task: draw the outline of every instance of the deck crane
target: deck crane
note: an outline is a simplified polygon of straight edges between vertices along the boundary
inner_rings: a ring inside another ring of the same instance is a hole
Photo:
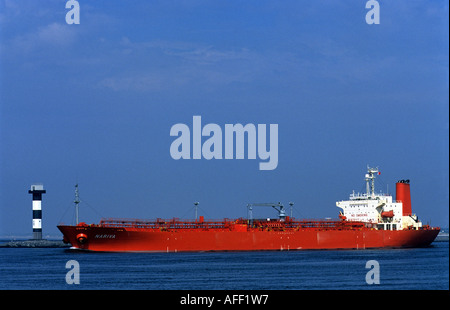
[[[274,208],[278,213],[280,221],[285,221],[286,215],[286,213],[284,207],[280,202],[277,203],[251,203],[247,204],[248,212],[248,218],[250,226],[252,223],[253,225],[253,219],[252,212],[253,206],[265,206]]]

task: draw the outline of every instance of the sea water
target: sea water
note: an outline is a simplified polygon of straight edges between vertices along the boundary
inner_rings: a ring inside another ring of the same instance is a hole
[[[0,290],[41,290],[69,290],[78,289],[95,290],[99,289],[112,290],[261,290],[358,290],[362,289],[391,290],[449,290],[449,242],[434,242],[430,247],[407,249],[323,250],[285,251],[221,252],[171,253],[99,253],[74,251],[58,248],[0,248]],[[377,274],[380,284],[371,284],[366,281],[366,276],[375,270],[366,267],[367,261],[376,261],[378,265]],[[79,284],[68,284],[65,277],[74,271],[78,272]],[[78,263],[79,269],[75,270],[66,267],[66,263],[72,259]]]

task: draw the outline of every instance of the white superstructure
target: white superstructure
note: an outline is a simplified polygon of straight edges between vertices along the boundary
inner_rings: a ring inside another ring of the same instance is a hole
[[[384,230],[389,230],[416,229],[422,226],[422,224],[415,215],[403,215],[403,202],[393,200],[392,195],[380,193],[375,193],[375,188],[374,184],[375,176],[380,174],[377,168],[372,168],[368,167],[368,172],[365,176],[366,186],[367,191],[363,194],[354,192],[350,195],[349,200],[336,202],[336,206],[342,209],[340,213],[340,218],[350,221],[358,221],[376,224],[376,228]]]

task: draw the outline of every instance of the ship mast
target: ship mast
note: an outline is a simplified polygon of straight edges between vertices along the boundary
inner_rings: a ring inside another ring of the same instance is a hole
[[[374,197],[375,195],[375,174],[380,174],[378,170],[378,166],[377,168],[371,168],[368,166],[367,165],[368,172],[365,176],[366,183],[366,187],[367,197],[372,196],[370,197]]]
[[[75,186],[75,198],[74,202],[75,204],[76,220],[76,225],[78,225],[79,221],[79,210],[78,206],[80,202],[79,198],[78,185],[77,183]]]
[[[195,221],[197,221],[198,215],[198,208],[199,202],[195,201],[197,202],[194,202],[195,208]]]

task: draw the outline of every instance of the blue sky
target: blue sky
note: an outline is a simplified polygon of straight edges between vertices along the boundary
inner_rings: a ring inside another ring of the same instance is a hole
[[[364,1],[80,1],[80,25],[67,25],[65,1],[28,1],[0,0],[0,235],[31,234],[31,196],[27,192],[33,182],[42,182],[47,191],[43,198],[43,234],[58,235],[57,222],[71,223],[73,216],[74,184],[79,182],[81,196],[80,217],[88,223],[97,222],[101,217],[151,218],[194,217],[193,202],[200,201],[199,214],[209,218],[246,217],[246,203],[268,201],[295,202],[294,216],[309,218],[338,217],[335,201],[346,199],[352,190],[364,191],[364,175],[367,164],[379,167],[378,189],[393,191],[398,179],[411,179],[412,210],[426,223],[448,227],[448,161],[449,157],[448,78],[448,1],[380,1],[380,25],[367,25]],[[202,124],[279,124],[278,168],[271,171],[259,171],[259,160],[172,160],[169,149],[174,138],[169,135],[171,125],[182,122],[192,127],[193,115],[202,115]],[[268,210],[253,210],[254,216],[276,215]]]

